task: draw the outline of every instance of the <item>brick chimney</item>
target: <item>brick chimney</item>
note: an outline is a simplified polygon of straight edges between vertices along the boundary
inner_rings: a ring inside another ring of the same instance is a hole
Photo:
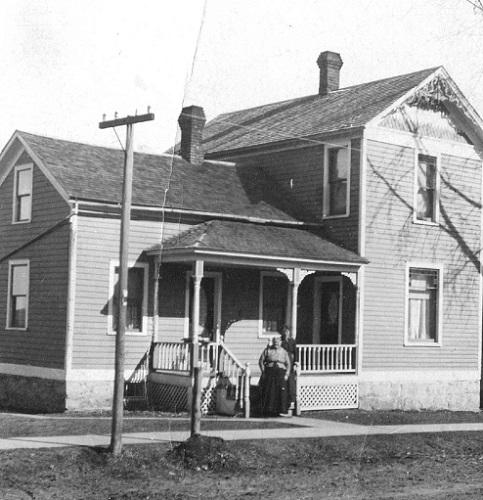
[[[201,107],[192,105],[183,108],[178,120],[181,131],[181,139],[180,154],[182,158],[194,165],[202,165],[204,158],[204,154],[202,148],[202,144],[203,130],[206,120],[203,108]]]
[[[343,64],[340,54],[334,52],[326,51],[320,54],[317,60],[317,63],[320,69],[319,91],[319,95],[325,95],[331,91],[339,89],[339,80],[340,70]]]

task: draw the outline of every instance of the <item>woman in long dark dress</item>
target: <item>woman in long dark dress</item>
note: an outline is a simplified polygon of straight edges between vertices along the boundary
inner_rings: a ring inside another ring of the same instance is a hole
[[[287,416],[288,407],[287,392],[287,381],[290,374],[291,364],[289,356],[287,352],[281,345],[281,339],[278,337],[274,337],[271,345],[266,348],[262,353],[259,360],[259,364],[261,372],[261,381],[260,385],[261,393],[261,408],[263,416],[277,416],[275,415]]]

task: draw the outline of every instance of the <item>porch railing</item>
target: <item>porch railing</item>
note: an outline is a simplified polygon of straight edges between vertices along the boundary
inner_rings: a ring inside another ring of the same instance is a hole
[[[218,373],[223,376],[227,377],[235,387],[235,398],[239,403],[240,408],[244,409],[245,416],[249,416],[250,410],[250,400],[249,396],[250,386],[250,370],[248,362],[244,365],[239,361],[224,343],[221,343],[218,364]]]
[[[190,368],[190,344],[183,342],[160,342],[154,344],[153,355],[153,369],[163,371],[189,372]],[[217,366],[218,350],[216,343],[199,343],[199,359],[203,372],[210,372],[213,368]]]
[[[249,393],[250,387],[250,371],[248,363],[244,365],[240,362],[224,343],[208,343],[199,345],[199,359],[203,372],[227,377],[231,383],[235,386],[235,397],[238,402],[240,408],[244,410],[245,415],[248,416],[250,409]],[[179,372],[188,374],[190,369],[190,344],[183,342],[159,342],[154,344],[153,352],[152,365],[153,369],[158,371]]]
[[[318,345],[304,344],[297,346],[297,359],[302,373],[352,373],[356,371],[356,345],[351,344]]]

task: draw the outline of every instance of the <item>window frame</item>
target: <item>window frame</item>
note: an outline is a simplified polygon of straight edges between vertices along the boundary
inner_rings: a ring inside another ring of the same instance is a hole
[[[143,287],[142,310],[142,327],[141,331],[131,330],[126,329],[126,335],[133,336],[144,336],[148,335],[148,302],[149,280],[149,263],[144,262],[128,261],[128,269],[133,268],[143,268]],[[107,335],[116,335],[117,332],[113,329],[114,289],[116,282],[116,277],[115,268],[119,266],[119,260],[111,260],[109,267],[109,278],[108,301],[108,320]]]
[[[440,153],[430,152],[423,152],[416,148],[414,159],[414,171],[413,194],[413,223],[420,225],[433,226],[439,225],[440,212],[439,208],[440,192],[440,177],[441,155]],[[435,174],[435,183],[433,203],[433,220],[422,220],[417,218],[417,207],[418,185],[418,179],[419,157],[424,156],[434,158],[436,167]]]
[[[350,199],[351,177],[351,141],[335,141],[332,143],[324,145],[323,183],[323,219],[331,219],[344,218],[350,216]],[[346,194],[346,209],[344,214],[329,214],[330,207],[329,192],[329,151],[334,149],[347,149],[347,171]]]
[[[33,163],[24,164],[15,166],[13,171],[14,173],[13,191],[12,210],[12,224],[24,224],[32,222],[32,211],[33,189]],[[18,212],[18,195],[17,191],[18,187],[18,173],[22,171],[27,171],[27,170],[31,172],[30,185],[30,211],[28,219],[22,220],[17,220]]]
[[[287,308],[288,302],[289,292],[289,288],[290,282],[285,274],[275,271],[261,271],[259,278],[259,302],[258,325],[258,338],[265,339],[272,338],[277,335],[277,332],[266,333],[263,328],[263,279],[268,276],[270,277],[285,278],[287,284],[285,302],[285,308]],[[285,317],[287,314],[287,309],[285,312]]]
[[[404,346],[409,347],[441,347],[443,344],[443,317],[442,313],[444,308],[443,299],[444,299],[443,290],[443,278],[444,266],[441,264],[437,264],[425,262],[416,262],[412,261],[406,263],[405,274],[405,300],[404,335]],[[413,340],[409,338],[409,321],[410,271],[413,269],[420,269],[438,272],[438,279],[437,284],[438,288],[436,296],[437,300],[436,307],[436,337],[434,341],[426,340]]]
[[[6,329],[7,330],[27,331],[29,324],[29,311],[30,289],[30,259],[14,259],[9,261],[8,270],[7,299]],[[27,286],[26,295],[25,326],[23,327],[11,326],[12,284],[13,286],[12,277],[12,268],[15,266],[19,266],[24,264],[27,268]]]

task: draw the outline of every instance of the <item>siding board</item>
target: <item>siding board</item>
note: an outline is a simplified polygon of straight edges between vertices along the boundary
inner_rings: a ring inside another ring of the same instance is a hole
[[[77,270],[76,289],[76,307],[74,325],[73,354],[73,369],[113,369],[115,335],[108,335],[109,272],[111,260],[119,260],[119,250],[120,220],[113,218],[105,219],[97,217],[79,216],[78,223]],[[143,251],[160,242],[161,223],[157,221],[132,220],[130,230],[130,244],[129,261],[150,262],[148,290],[148,331],[146,335],[126,335],[126,369],[131,369],[135,367],[149,348],[152,339],[153,289],[153,272],[152,259],[148,259],[143,255]],[[166,222],[163,237],[168,238],[188,228],[185,224]]]
[[[69,230],[68,222],[63,223],[50,232],[45,232],[69,215],[71,209],[34,163],[32,181],[32,213],[31,222],[23,224],[12,224],[14,174],[13,169],[0,186],[0,363],[22,364],[49,368],[62,369],[64,365],[66,322],[66,303],[68,276]],[[27,331],[6,329],[6,314],[8,287],[8,262],[13,259],[28,259],[30,263],[29,310]],[[20,165],[33,162],[25,152],[15,164]],[[10,257],[1,260],[5,255],[14,252]],[[34,238],[39,236],[37,240],[27,245]],[[22,245],[24,248],[16,252]]]
[[[370,262],[365,271],[365,293],[363,370],[412,369],[478,369],[479,309],[479,270],[478,251],[480,243],[481,205],[481,162],[448,155],[441,155],[440,220],[437,226],[417,225],[413,221],[415,149],[367,140],[367,172],[366,255]],[[443,264],[443,296],[442,347],[404,346],[406,267],[407,261]]]

